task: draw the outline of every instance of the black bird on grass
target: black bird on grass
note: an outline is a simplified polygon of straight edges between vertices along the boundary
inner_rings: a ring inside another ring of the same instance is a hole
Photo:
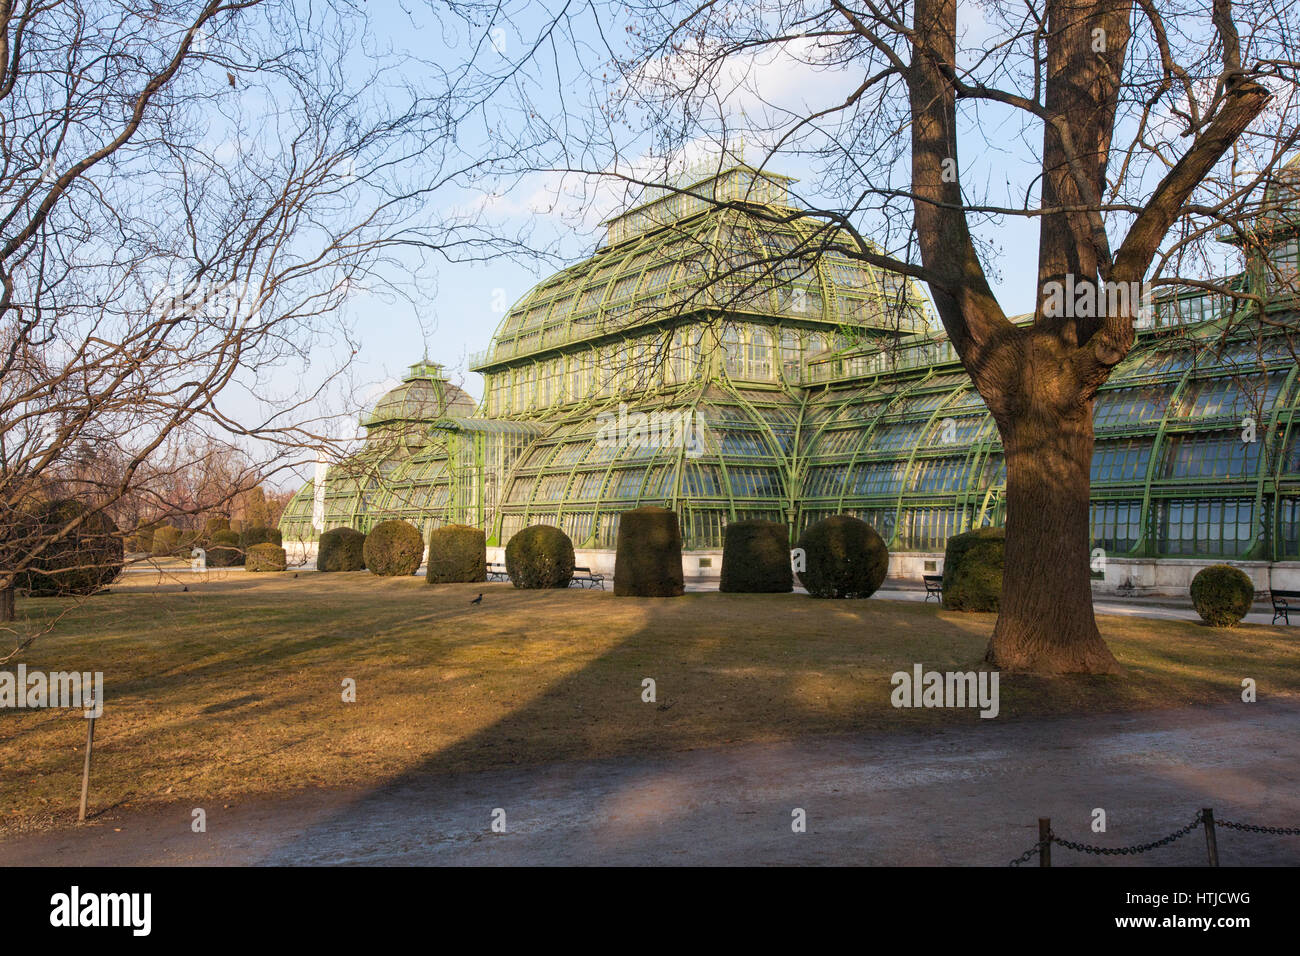
[[[483,593],[479,593],[477,597],[471,600],[470,605],[478,605],[482,603],[483,597]]]

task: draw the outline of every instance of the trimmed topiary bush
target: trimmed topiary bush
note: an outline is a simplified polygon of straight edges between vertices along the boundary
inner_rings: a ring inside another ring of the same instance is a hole
[[[252,546],[247,552],[245,566],[249,572],[275,571],[285,571],[287,566],[287,557],[285,549],[270,542]]]
[[[998,612],[1003,578],[1005,547],[1005,528],[985,527],[951,536],[946,543],[943,574],[943,591],[942,602],[945,609],[975,612]]]
[[[274,529],[267,526],[258,525],[243,529],[240,533],[240,546],[246,550],[256,545],[266,543],[272,543],[278,546],[282,544],[281,535],[278,529]]]
[[[539,589],[567,587],[572,579],[575,563],[574,551],[571,540],[561,529],[548,525],[536,525],[524,529],[514,535],[507,544],[505,552],[507,574],[516,588]]]
[[[228,518],[223,516],[209,517],[205,522],[204,527],[204,540],[211,541],[214,534],[220,531],[230,531],[230,522]]]
[[[363,547],[363,554],[366,567],[374,574],[382,576],[412,575],[418,570],[424,553],[424,543],[422,535],[414,525],[402,520],[388,520],[375,525],[366,536]]]
[[[805,570],[798,572],[799,581],[811,596],[822,598],[866,598],[875,592],[883,582],[888,569],[889,554],[885,543],[871,527],[861,520],[845,515],[835,515],[809,526],[800,537],[798,547],[803,550]]]
[[[156,556],[168,556],[179,552],[180,546],[180,530],[171,524],[164,524],[154,529],[151,539],[151,553]]]
[[[481,582],[486,580],[486,537],[483,530],[465,525],[453,524],[433,529],[429,537],[426,579],[428,583],[448,583]]]
[[[677,515],[674,511],[655,506],[646,506],[621,513],[617,534],[614,588],[615,596],[674,597],[684,594],[682,559],[682,538]]]
[[[732,593],[785,593],[793,590],[793,581],[788,526],[782,523],[760,520],[743,520],[729,523],[725,530],[720,587],[720,591]]]
[[[29,531],[45,543],[42,552],[16,577],[15,586],[35,597],[93,594],[108,586],[121,574],[124,564],[124,547],[122,538],[113,520],[102,512],[96,513],[80,501],[65,499],[44,503],[31,511]],[[76,529],[57,541],[48,539],[79,516],[85,516]]]
[[[366,535],[350,527],[339,527],[323,532],[319,538],[317,554],[317,570],[327,572],[359,571],[365,569],[364,546]]]
[[[145,524],[137,526],[126,542],[126,550],[132,553],[141,554],[148,554],[152,552],[153,546],[154,526]]]
[[[1255,592],[1253,582],[1249,576],[1238,568],[1220,564],[1201,569],[1194,577],[1190,586],[1190,593],[1195,609],[1204,622],[1213,627],[1230,628],[1240,622],[1249,611],[1253,603]]]
[[[206,551],[206,562],[208,567],[231,567],[245,564],[245,553],[240,547],[240,539],[238,534],[229,530],[217,530],[212,536]]]

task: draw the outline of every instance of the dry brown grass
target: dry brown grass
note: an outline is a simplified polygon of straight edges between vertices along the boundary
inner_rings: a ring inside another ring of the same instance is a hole
[[[419,578],[381,579],[367,573],[250,575],[231,571],[185,592],[141,574],[78,607],[25,658],[32,670],[103,670],[108,704],[97,729],[93,801],[99,807],[157,800],[212,800],[314,787],[370,785],[411,773],[460,771],[570,759],[662,752],[821,733],[892,730],[978,721],[975,710],[896,710],[889,705],[890,675],[917,662],[939,671],[978,667],[994,617],[943,612],[931,604],[883,601],[831,602],[795,595],[690,594],[676,599],[617,598],[601,591],[526,592],[501,584],[428,586]],[[1002,674],[1000,719],[1235,701],[1243,676],[1257,679],[1261,695],[1300,694],[1294,629],[1253,626],[1218,632],[1197,624],[1108,617],[1101,627],[1126,672],[1120,677],[1047,679]],[[0,830],[67,819],[76,806],[85,729],[79,711],[0,711]],[[60,601],[20,601],[19,614],[39,618],[60,609]],[[657,681],[657,703],[641,702],[644,677]],[[357,682],[357,703],[341,702],[343,679]],[[483,606],[467,603],[482,590]]]

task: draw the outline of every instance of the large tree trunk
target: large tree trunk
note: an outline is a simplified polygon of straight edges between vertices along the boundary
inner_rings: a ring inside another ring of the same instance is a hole
[[[6,622],[15,620],[15,590],[11,587],[0,588],[0,622]]]
[[[1001,668],[1049,673],[1116,673],[1120,667],[1100,636],[1093,613],[1090,574],[1090,468],[1093,450],[1092,404],[1067,401],[1072,384],[1067,373],[1029,362],[1024,401],[1013,403],[1013,417],[1000,422],[1007,464],[1006,560],[999,616],[987,653],[987,660]],[[1066,398],[1065,408],[1052,398]]]

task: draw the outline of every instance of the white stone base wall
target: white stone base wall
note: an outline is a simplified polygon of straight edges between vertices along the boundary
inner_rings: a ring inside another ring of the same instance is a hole
[[[1279,562],[1191,559],[1107,558],[1103,579],[1093,580],[1093,591],[1098,594],[1117,595],[1186,597],[1193,577],[1200,569],[1213,564],[1225,563],[1241,569],[1251,577],[1258,592],[1263,593],[1274,587],[1285,590],[1300,590],[1300,561]],[[895,552],[890,555],[888,582],[911,583],[919,587],[923,575],[943,573],[943,553]],[[719,580],[723,555],[721,549],[683,552],[683,572],[686,582],[702,583]],[[577,549],[574,563],[613,579],[616,552],[610,549]],[[284,544],[290,567],[315,563],[316,543],[286,540]],[[487,562],[503,564],[505,560],[505,546],[487,547]]]

